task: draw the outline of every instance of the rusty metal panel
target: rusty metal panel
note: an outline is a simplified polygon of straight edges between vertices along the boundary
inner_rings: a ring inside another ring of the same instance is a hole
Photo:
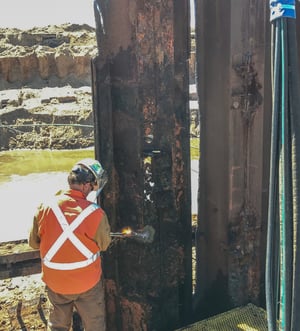
[[[262,305],[264,273],[268,180],[269,140],[271,117],[270,62],[270,34],[267,3],[259,0],[234,0],[228,1],[196,0],[197,65],[198,91],[200,102],[201,125],[200,148],[201,152],[199,190],[199,213],[197,241],[197,304],[202,316],[215,314],[249,302]]]
[[[105,188],[102,204],[108,214],[113,232],[127,226],[138,229],[150,224],[155,230],[154,242],[150,244],[144,244],[122,239],[114,242],[104,258],[104,271],[106,280],[108,324],[108,330],[170,330],[186,323],[191,305],[191,217],[189,139],[188,84],[189,32],[188,26],[189,10],[188,0],[180,1],[162,0],[158,1],[98,0],[95,7],[96,25],[99,54],[93,61],[93,88],[96,128],[96,154],[109,172],[110,181]]]

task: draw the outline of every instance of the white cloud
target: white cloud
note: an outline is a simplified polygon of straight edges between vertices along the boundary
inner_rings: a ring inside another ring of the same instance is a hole
[[[7,0],[0,0],[0,27],[13,27],[21,29],[27,29],[36,26],[46,26],[50,24],[74,23],[83,24],[85,23],[95,27],[93,5],[93,0],[13,0],[15,1]]]

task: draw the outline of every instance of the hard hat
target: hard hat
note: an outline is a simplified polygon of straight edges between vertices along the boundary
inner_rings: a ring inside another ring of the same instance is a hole
[[[102,189],[106,183],[108,178],[107,173],[103,168],[99,161],[91,158],[86,158],[76,163],[75,167],[82,166],[90,171],[93,176],[93,180],[87,180],[87,182],[89,182],[97,184],[99,188],[97,189]]]

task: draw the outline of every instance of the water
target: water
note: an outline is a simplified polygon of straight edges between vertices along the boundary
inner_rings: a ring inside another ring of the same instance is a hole
[[[1,229],[0,234],[0,242],[4,242],[16,240],[27,239],[29,230],[31,226],[33,215],[37,206],[49,196],[55,194],[58,190],[63,189],[68,187],[67,180],[68,173],[74,164],[79,160],[88,157],[94,158],[94,149],[82,149],[80,150],[64,150],[60,151],[42,150],[20,150],[0,152],[0,207],[1,205],[0,218]],[[191,163],[192,188],[192,213],[196,215],[198,211],[197,204],[198,178],[198,161],[193,160]]]
[[[80,150],[64,150],[60,151],[42,150],[20,150],[0,152],[0,207],[1,205],[0,218],[1,229],[0,236],[0,242],[4,242],[16,240],[27,239],[29,230],[31,226],[34,212],[39,203],[51,195],[55,194],[58,190],[63,189],[68,187],[67,180],[68,173],[74,164],[79,160],[88,157],[94,158],[94,149],[82,149]]]

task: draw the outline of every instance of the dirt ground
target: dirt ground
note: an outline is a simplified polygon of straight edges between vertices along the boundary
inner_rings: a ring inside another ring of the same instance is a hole
[[[25,330],[45,330],[48,314],[47,301],[44,284],[41,280],[41,274],[32,274],[34,275],[0,279],[0,331]],[[14,242],[0,243],[0,270],[5,270],[5,263],[5,258],[21,252],[28,252],[32,250],[24,239],[23,241]],[[6,265],[9,269],[10,266]]]
[[[57,26],[49,26],[36,28],[25,31],[14,29],[0,29],[0,150],[19,149],[23,148],[36,149],[73,149],[90,147],[94,145],[93,132],[93,118],[91,84],[91,59],[97,55],[96,35],[94,29],[86,25],[64,24]]]
[[[35,275],[11,278],[0,281],[0,293],[1,297],[0,302],[0,331],[21,330],[46,330],[48,312],[46,295],[44,286],[40,279],[40,274]]]
[[[41,279],[41,273],[34,273],[26,272],[27,275],[9,278],[0,279],[0,331],[13,331],[20,330],[25,331],[27,330],[46,331],[47,329],[49,314],[48,300],[45,285]],[[20,240],[15,242],[0,243],[0,272],[0,277],[5,271],[5,261],[9,260],[13,262],[18,260],[17,253],[28,253],[33,252],[26,240]],[[82,324],[79,316],[74,310],[72,325],[72,331],[82,331]],[[12,265],[6,264],[7,269]],[[41,270],[39,266],[34,270]]]
[[[34,275],[11,278],[0,281],[0,331],[15,331],[20,330],[24,331],[28,330],[42,331],[46,331],[47,329],[49,313],[48,301],[44,283],[41,280],[41,274],[34,274]],[[72,331],[82,331],[82,327],[80,318],[74,310],[72,325]]]
[[[27,88],[6,90],[0,91],[0,150],[23,149],[74,149],[90,147],[94,145],[94,136],[92,98],[91,89],[89,86],[74,88],[70,86],[62,87],[46,87],[39,89],[33,89]]]

